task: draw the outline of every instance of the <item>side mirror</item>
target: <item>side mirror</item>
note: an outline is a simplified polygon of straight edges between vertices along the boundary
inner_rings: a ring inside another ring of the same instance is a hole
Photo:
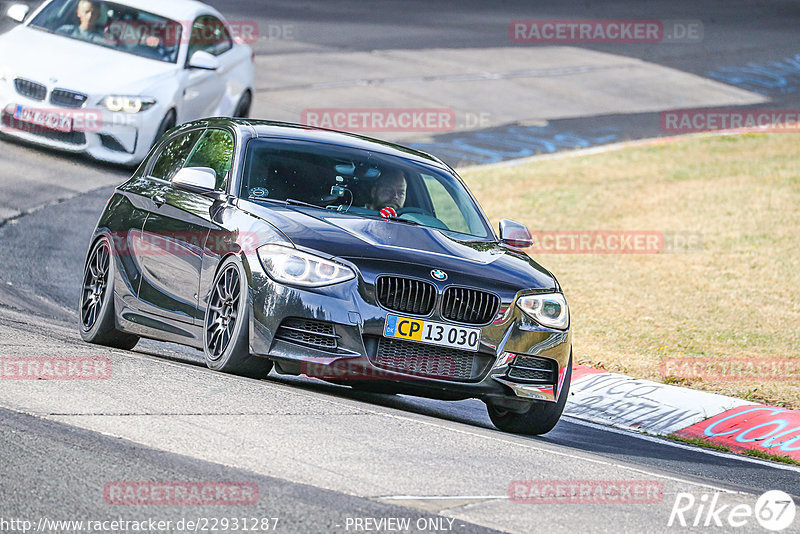
[[[220,63],[218,59],[210,53],[203,51],[196,51],[191,57],[188,66],[193,69],[198,69],[202,70],[215,71],[220,68]]]
[[[205,167],[187,167],[179,170],[172,180],[172,186],[178,189],[205,195],[216,194],[215,188],[216,186],[216,173],[213,169]]]
[[[499,224],[500,238],[502,243],[519,248],[526,248],[532,246],[533,242],[532,236],[529,229],[525,225],[506,219],[502,219]]]
[[[28,5],[22,4],[13,4],[7,9],[6,15],[11,19],[19,23],[23,23],[28,14],[30,9]]]

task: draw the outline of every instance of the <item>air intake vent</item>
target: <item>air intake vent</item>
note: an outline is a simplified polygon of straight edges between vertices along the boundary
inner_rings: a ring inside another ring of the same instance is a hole
[[[390,276],[381,276],[376,283],[376,294],[378,302],[384,307],[397,312],[418,315],[429,315],[433,310],[436,297],[436,289],[433,284],[423,281]]]
[[[492,321],[497,311],[500,301],[496,295],[473,289],[456,287],[450,287],[445,291],[442,304],[442,316],[452,321],[477,325],[486,324]]]
[[[34,100],[43,101],[45,98],[47,93],[47,89],[44,85],[17,77],[14,81],[15,87],[18,93]]]
[[[275,337],[282,340],[307,346],[323,350],[335,350],[338,345],[338,337],[335,333],[333,323],[301,318],[287,318],[281,324],[277,331]]]
[[[87,95],[70,91],[60,89],[56,89],[51,92],[50,101],[51,103],[58,106],[70,108],[81,108],[87,99]]]
[[[370,358],[375,366],[409,375],[453,381],[477,381],[484,375],[494,358],[484,354],[391,339],[381,338],[378,342],[377,352],[374,358]]]
[[[510,379],[532,383],[544,384],[551,385],[556,383],[557,369],[556,361],[544,358],[531,356],[519,355],[512,361],[510,369],[507,374]]]

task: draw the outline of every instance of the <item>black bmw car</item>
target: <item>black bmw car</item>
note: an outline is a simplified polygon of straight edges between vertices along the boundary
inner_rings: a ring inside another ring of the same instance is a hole
[[[88,249],[80,307],[81,335],[88,342],[130,349],[143,337],[200,348],[210,369],[262,378],[274,368],[280,374],[305,375],[358,388],[455,400],[475,397],[484,401],[496,427],[516,433],[541,434],[553,428],[563,411],[571,376],[571,336],[568,306],[556,278],[520,250],[531,243],[526,227],[504,219],[496,236],[483,212],[455,171],[435,157],[400,146],[359,136],[283,123],[233,119],[210,119],[186,124],[166,134],[129,181],[118,187],[102,213]]]

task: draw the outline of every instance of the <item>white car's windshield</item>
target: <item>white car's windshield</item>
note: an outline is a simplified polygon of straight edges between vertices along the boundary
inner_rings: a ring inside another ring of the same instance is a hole
[[[95,0],[55,0],[50,3],[31,21],[30,26],[56,34],[124,52],[165,62],[176,63],[181,39],[182,28],[180,23],[121,4]]]
[[[318,143],[269,139],[257,139],[250,142],[247,147],[241,196],[256,201],[281,201],[365,217],[385,217],[415,225],[425,226],[484,239],[490,237],[491,233],[477,206],[459,181],[449,173],[401,158],[355,149]]]

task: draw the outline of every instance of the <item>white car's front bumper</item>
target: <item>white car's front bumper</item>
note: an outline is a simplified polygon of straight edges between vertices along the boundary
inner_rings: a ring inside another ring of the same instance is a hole
[[[54,105],[47,100],[35,100],[22,95],[15,91],[12,83],[0,83],[0,133],[29,142],[68,152],[84,153],[95,159],[123,165],[134,165],[142,161],[149,151],[165,111],[158,105],[139,114],[113,113],[89,99],[82,108],[72,109]],[[43,113],[70,114],[73,118],[73,130],[67,133],[28,122],[19,113],[20,107],[29,110],[38,110]]]

